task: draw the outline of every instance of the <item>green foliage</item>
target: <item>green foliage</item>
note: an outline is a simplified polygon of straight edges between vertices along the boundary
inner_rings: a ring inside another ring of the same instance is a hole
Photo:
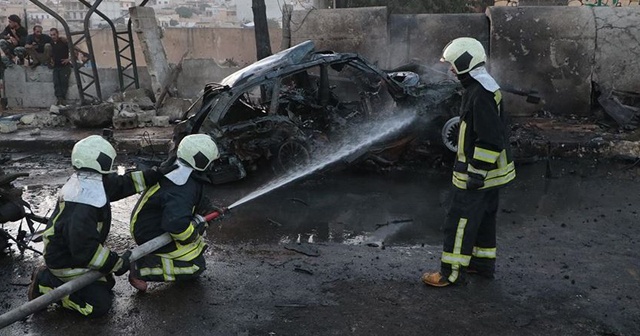
[[[337,0],[337,7],[347,8],[348,7],[360,7],[383,6],[387,6],[390,12],[396,14],[436,13],[460,13],[483,12],[487,6],[493,5],[494,1],[490,0]]]
[[[177,7],[175,10],[178,15],[182,18],[189,18],[193,16],[193,11],[192,9],[187,7],[181,6],[182,7]]]
[[[169,26],[174,27],[179,25],[179,22],[177,20],[171,19],[170,18],[169,25]]]

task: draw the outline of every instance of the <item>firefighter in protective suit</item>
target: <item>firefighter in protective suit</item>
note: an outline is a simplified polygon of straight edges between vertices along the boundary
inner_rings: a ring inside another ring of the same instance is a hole
[[[486,54],[482,44],[473,38],[464,37],[453,40],[444,48],[441,61],[450,63],[451,70],[455,73],[465,90],[462,99],[458,145],[452,180],[453,184],[452,199],[446,218],[440,272],[427,272],[421,278],[425,284],[438,287],[465,282],[466,273],[477,274],[493,278],[496,254],[496,217],[499,199],[499,189],[515,179],[515,168],[510,153],[505,114],[502,109],[502,97],[498,85],[485,69]]]
[[[219,157],[219,152],[216,144],[209,135],[195,134],[184,137],[178,145],[176,163],[179,168],[164,176],[160,181],[145,192],[136,205],[131,216],[130,229],[136,243],[140,245],[167,232],[172,236],[173,242],[134,262],[128,279],[132,286],[142,292],[147,291],[147,281],[166,282],[194,279],[206,269],[203,253],[206,248],[202,235],[207,227],[206,221],[198,214],[203,192],[203,183],[199,173],[205,171],[213,161]]]
[[[71,156],[72,165],[77,170],[60,190],[58,202],[43,235],[45,245],[44,256],[46,266],[41,266],[34,271],[28,293],[29,301],[92,270],[101,271],[105,276],[61,300],[62,306],[89,317],[99,317],[108,312],[112,302],[111,290],[116,283],[112,274],[121,275],[128,271],[130,250],[121,255],[108,249],[104,244],[110,230],[111,220],[111,210],[110,203],[143,191],[149,186],[155,184],[163,175],[176,167],[150,169],[145,171],[137,171],[119,175],[111,170],[117,153],[108,141],[97,135],[93,135],[79,141],[74,145]]]

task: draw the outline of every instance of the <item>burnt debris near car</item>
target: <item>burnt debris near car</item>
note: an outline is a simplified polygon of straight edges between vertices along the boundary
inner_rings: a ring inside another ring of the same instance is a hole
[[[320,149],[338,136],[362,122],[393,117],[398,111],[414,111],[419,117],[416,123],[376,149],[372,149],[371,153],[405,146],[412,141],[428,140],[433,143],[438,142],[444,148],[441,138],[441,127],[452,117],[456,116],[460,98],[458,84],[451,82],[424,84],[414,71],[383,71],[355,53],[339,53],[328,51],[316,51],[313,42],[307,41],[245,67],[217,83],[208,83],[195,103],[183,114],[183,121],[174,129],[173,144],[188,134],[205,133],[213,136],[221,150],[221,160],[207,174],[212,183],[225,183],[243,178],[249,172],[269,164],[275,171],[283,171],[305,163]],[[379,157],[380,163],[391,161]]]

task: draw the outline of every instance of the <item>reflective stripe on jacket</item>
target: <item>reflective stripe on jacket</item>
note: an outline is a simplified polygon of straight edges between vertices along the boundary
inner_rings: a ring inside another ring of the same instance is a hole
[[[190,177],[184,185],[177,185],[165,178],[145,192],[139,200],[132,213],[130,225],[130,229],[136,243],[140,245],[166,232],[171,234],[173,242],[157,250],[154,254],[167,258],[183,261],[191,261],[202,253],[206,245],[203,239],[198,233],[192,220],[202,196],[202,186],[194,177]]]
[[[474,174],[477,178],[484,180],[484,184],[480,189],[489,189],[505,185],[515,178],[515,167],[511,155],[506,127],[506,118],[502,110],[502,96],[500,91],[491,92],[487,90],[479,83],[472,78],[468,78],[463,81],[465,88],[461,110],[461,121],[458,140],[458,147],[452,181],[455,186],[461,189],[467,189],[467,182],[470,174]]]

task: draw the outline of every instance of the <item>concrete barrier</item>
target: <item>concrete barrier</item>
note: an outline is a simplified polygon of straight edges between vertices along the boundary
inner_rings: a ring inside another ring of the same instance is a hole
[[[640,82],[639,78],[640,70],[640,33],[640,6],[631,7],[613,8],[602,7],[592,8],[596,26],[596,42],[593,72],[593,81],[598,84],[603,91],[613,89],[636,92],[640,92]]]
[[[488,18],[483,14],[420,14],[418,15],[391,15],[389,19],[390,49],[388,62],[392,68],[407,63],[413,59],[417,59],[431,70],[422,78],[434,83],[444,79],[454,79],[447,65],[439,62],[443,48],[453,39],[462,36],[474,37],[488,47],[489,41]]]
[[[371,62],[383,67],[387,67],[388,52],[389,46],[387,28],[387,12],[386,7],[370,7],[366,8],[330,9],[313,9],[309,11],[293,11],[291,27],[292,33],[292,45],[308,40],[313,40],[317,50],[332,50],[338,52],[357,52]]]
[[[530,115],[541,108],[556,114],[568,114],[587,115],[590,111],[591,75],[596,39],[596,31],[592,10],[587,7],[490,7],[487,12],[491,22],[489,66],[490,71],[501,85],[523,89],[537,89],[545,102],[542,106],[527,104],[524,99],[516,96],[505,94],[505,108],[511,115],[518,116]]]

